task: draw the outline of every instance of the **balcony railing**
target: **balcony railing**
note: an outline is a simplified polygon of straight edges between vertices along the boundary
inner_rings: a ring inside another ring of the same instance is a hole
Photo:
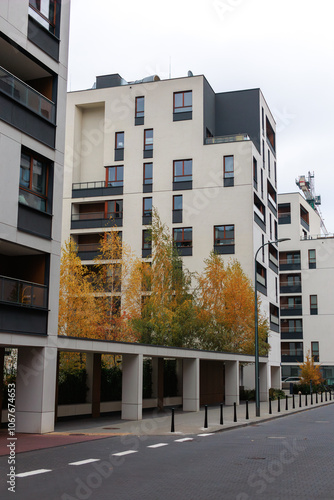
[[[217,144],[235,142],[245,141],[249,141],[250,139],[248,135],[249,134],[236,134],[232,135],[222,136],[209,137],[205,138],[205,143],[206,145],[213,144]]]
[[[107,187],[105,181],[94,181],[90,182],[72,183],[72,188],[73,190],[88,189],[94,189]]]
[[[268,202],[270,202],[272,206],[276,209],[277,209],[277,204],[275,200],[270,194],[269,192],[268,194]]]
[[[254,211],[258,217],[259,217],[261,221],[265,222],[265,217],[264,215],[256,205],[254,205]]]
[[[327,233],[329,234],[324,234],[310,235],[306,235],[301,237],[300,240],[311,240],[327,238],[334,238],[334,233]]]
[[[269,253],[269,260],[278,267],[279,264],[278,260],[273,254]]]
[[[111,212],[106,214],[104,211],[100,211],[102,212],[92,212],[84,213],[72,214],[71,219],[73,221],[102,220],[117,219],[122,218],[123,214],[123,212]]]
[[[257,282],[264,286],[266,286],[266,279],[258,273],[257,274]]]
[[[281,332],[284,333],[288,333],[292,334],[297,333],[301,333],[303,332],[303,328],[301,327],[295,327],[294,329],[288,328],[290,327],[281,326]]]
[[[45,119],[55,125],[55,104],[44,96],[0,66],[0,91]]]
[[[275,324],[279,325],[279,318],[276,316],[272,314],[270,316],[270,322]]]
[[[47,309],[47,286],[3,276],[0,276],[0,301],[7,303],[16,304],[21,306],[45,309]]]

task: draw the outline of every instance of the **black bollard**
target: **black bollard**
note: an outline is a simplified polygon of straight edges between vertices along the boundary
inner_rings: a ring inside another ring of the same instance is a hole
[[[286,394],[286,405],[285,410],[288,410],[288,397]]]
[[[305,395],[305,406],[309,406],[308,405],[307,392]]]
[[[327,403],[327,391],[325,391],[325,400]]]
[[[313,394],[311,391],[311,397],[310,395],[311,401],[311,405],[313,405]]]
[[[318,404],[318,392],[316,392],[316,404]]]
[[[205,405],[205,415],[204,424],[204,428],[208,428],[208,407],[209,406]]]
[[[278,398],[278,406],[277,411],[280,412],[280,398]]]
[[[302,400],[301,393],[299,393],[299,407],[302,407]]]
[[[272,414],[272,405],[271,402],[272,404],[272,400],[270,397],[269,399],[269,414]]]
[[[220,425],[223,425],[223,403],[221,403],[220,406]]]
[[[234,402],[234,422],[237,422],[237,417],[236,406],[236,402]]]
[[[331,390],[329,390],[329,399],[332,400]]]
[[[248,400],[246,400],[246,419],[249,419],[249,415],[248,404]]]
[[[295,394],[293,394],[293,409],[295,409]]]
[[[321,404],[323,401],[323,393],[321,390]]]
[[[174,408],[172,408],[171,411],[172,411],[171,422],[171,432],[175,432],[174,419]]]

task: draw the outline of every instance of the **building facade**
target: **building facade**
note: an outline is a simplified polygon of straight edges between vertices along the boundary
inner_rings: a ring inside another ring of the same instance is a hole
[[[278,246],[267,242],[276,240],[278,236],[277,210],[275,122],[260,89],[215,93],[203,75],[164,80],[156,76],[135,82],[126,82],[117,74],[97,77],[94,89],[68,93],[63,220],[63,242],[71,235],[78,246],[79,255],[85,264],[90,265],[96,257],[100,235],[105,231],[120,231],[123,239],[138,256],[148,260],[152,251],[146,233],[154,206],[171,231],[185,267],[192,272],[203,270],[205,260],[213,249],[227,260],[233,258],[238,259],[247,275],[253,280],[255,275],[254,253],[263,245],[267,244],[258,255],[256,266],[257,287],[262,297],[262,309],[270,321],[269,386],[280,387],[280,351],[278,277]],[[254,379],[248,384],[254,388]]]
[[[334,290],[333,286],[334,278],[334,236],[321,234],[321,219],[319,214],[306,200],[300,193],[278,194],[279,237],[291,239],[281,243],[279,255],[280,275],[280,310],[282,378],[299,375],[299,364],[304,362],[308,353],[313,357],[316,364],[320,363],[323,374],[330,384],[334,384],[334,348],[331,335],[334,327],[334,313],[333,308]]]
[[[56,0],[22,0],[18,2],[3,0],[0,4],[0,171],[0,285],[0,363],[3,367],[5,348],[18,347],[18,373],[16,383],[16,430],[24,432],[45,432],[53,429],[56,373],[59,274],[61,239],[61,221],[65,126],[65,112],[70,1]]]

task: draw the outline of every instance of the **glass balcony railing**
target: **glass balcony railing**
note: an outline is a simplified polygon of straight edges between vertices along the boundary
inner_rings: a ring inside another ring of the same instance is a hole
[[[106,185],[105,181],[94,181],[90,182],[72,183],[72,190],[91,189],[103,188],[107,186]]]
[[[0,276],[0,302],[16,304],[21,306],[47,309],[47,286],[2,276]]]
[[[15,100],[22,105],[26,107],[40,116],[54,124],[55,124],[55,104],[44,96],[0,66],[0,91]]]
[[[205,143],[206,145],[213,144],[227,143],[232,142],[249,141],[250,139],[248,135],[249,134],[235,134],[233,135],[224,136],[206,137],[205,139]]]

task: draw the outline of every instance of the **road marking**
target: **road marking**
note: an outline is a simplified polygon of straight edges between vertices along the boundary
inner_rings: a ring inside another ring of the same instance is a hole
[[[286,439],[286,437],[282,436],[269,436],[266,438],[271,439]]]
[[[38,469],[40,470],[36,470],[23,473],[17,474],[16,473],[16,477],[25,477],[40,474],[52,471],[51,469]]]
[[[184,438],[180,439],[174,441],[176,442],[180,442],[193,441],[193,438]]]
[[[169,444],[167,443],[158,443],[158,444],[147,446],[149,448],[157,448],[161,447],[166,446]]]
[[[213,435],[215,433],[201,433],[203,434],[198,434],[199,437],[204,437]]]
[[[98,461],[100,461],[100,459],[87,459],[85,460],[78,461],[76,462],[70,463],[67,465],[72,465],[77,466],[86,464]]]
[[[114,455],[112,456],[122,456],[134,453],[137,453],[137,450],[128,450],[126,451],[112,454]]]

